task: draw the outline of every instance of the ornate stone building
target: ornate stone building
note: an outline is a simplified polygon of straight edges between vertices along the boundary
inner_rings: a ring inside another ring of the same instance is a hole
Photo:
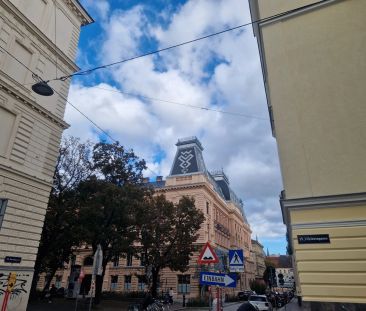
[[[263,280],[263,275],[266,268],[264,258],[265,258],[265,254],[263,249],[263,245],[256,240],[251,240],[252,244],[252,247],[255,259],[255,268],[256,266],[255,275],[255,279],[258,280]]]
[[[253,256],[251,240],[251,230],[244,213],[243,203],[238,198],[230,187],[228,178],[223,171],[209,172],[205,165],[202,153],[203,147],[196,137],[177,140],[177,151],[170,174],[165,180],[160,176],[154,182],[150,182],[146,179],[146,183],[153,186],[157,194],[164,194],[169,201],[176,202],[183,196],[194,197],[196,208],[202,211],[205,216],[205,220],[199,231],[199,237],[195,244],[197,251],[191,259],[189,270],[184,273],[171,272],[169,268],[162,271],[160,277],[160,290],[165,291],[172,286],[177,299],[181,299],[184,293],[187,297],[196,297],[200,295],[199,272],[204,268],[197,264],[198,255],[205,243],[209,242],[214,249],[220,260],[219,264],[205,268],[214,271],[228,271],[228,249],[243,249],[245,254],[245,273],[241,273],[236,289],[249,289],[249,281],[255,278],[255,260]],[[121,258],[108,264],[104,280],[103,291],[142,291],[146,289],[143,280],[145,270],[140,260],[127,255],[127,258]],[[81,286],[81,291],[88,291],[90,286],[92,262],[92,254],[90,249],[79,249],[73,265],[84,270],[85,277]],[[70,273],[70,269],[58,272],[56,277],[60,286],[68,287],[68,281]]]
[[[76,55],[80,26],[91,23],[92,19],[76,0],[0,0],[0,275],[0,285],[7,287],[7,278],[10,272],[16,273],[16,281],[13,293],[8,302],[9,310],[26,310],[35,261],[47,205],[62,132],[68,126],[63,120],[69,85],[69,81],[55,81],[49,84],[57,93],[50,97],[43,97],[33,93],[31,87],[35,82],[36,75],[45,80],[69,74],[78,70],[74,62]],[[0,306],[3,302],[4,292],[2,287],[0,293]]]

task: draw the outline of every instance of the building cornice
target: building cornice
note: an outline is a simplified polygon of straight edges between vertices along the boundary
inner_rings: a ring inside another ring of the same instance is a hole
[[[94,20],[88,13],[78,0],[63,0],[76,14],[80,19],[81,21],[81,25],[84,26],[90,24],[94,22]]]
[[[63,130],[68,128],[69,126],[65,121],[60,118],[59,118],[44,108],[36,102],[20,92],[20,91],[15,88],[11,86],[6,82],[4,80],[1,76],[3,74],[0,70],[0,90],[1,90],[10,95],[18,101],[24,104],[39,114],[43,117],[62,128]]]
[[[75,64],[73,60],[68,57],[62,50],[55,46],[54,42],[53,42],[40,30],[17,8],[8,0],[0,0],[0,3],[3,3],[2,7],[6,9],[9,13],[13,14],[16,19],[20,20],[20,24],[25,27],[28,32],[37,38],[40,42],[42,44],[49,50],[52,55],[57,55],[58,59],[68,66],[71,72],[79,71],[77,70],[81,69]],[[13,25],[14,21],[9,20]],[[48,54],[43,56],[48,57]]]

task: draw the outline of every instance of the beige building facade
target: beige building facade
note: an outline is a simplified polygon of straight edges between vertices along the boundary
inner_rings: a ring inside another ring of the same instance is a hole
[[[164,269],[160,274],[160,281],[159,292],[165,292],[172,287],[177,300],[181,300],[185,294],[186,298],[198,297],[202,294],[207,294],[207,287],[201,287],[199,283],[199,276],[201,271],[228,272],[228,249],[243,249],[245,258],[245,272],[240,274],[236,289],[227,289],[226,293],[233,294],[237,290],[249,289],[249,282],[255,278],[255,259],[253,255],[251,240],[251,229],[244,213],[243,203],[237,197],[230,187],[228,178],[223,171],[209,172],[206,168],[202,154],[203,148],[197,138],[192,137],[184,139],[180,139],[177,144],[177,151],[170,174],[165,180],[160,176],[153,183],[146,180],[146,184],[153,185],[157,194],[164,194],[169,201],[176,202],[183,196],[194,197],[196,208],[202,211],[205,216],[205,220],[199,231],[199,237],[195,244],[196,251],[190,261],[189,269],[184,273],[174,272],[169,269]],[[147,291],[144,281],[145,268],[140,260],[130,256],[113,261],[107,265],[103,286],[103,291],[130,292]],[[75,260],[64,270],[56,273],[53,283],[66,288],[70,296],[75,295],[75,291],[81,293],[89,291],[91,278],[92,258],[92,250],[85,247],[77,250]],[[206,242],[210,243],[220,260],[220,264],[202,265],[197,264],[198,256]],[[74,282],[73,272],[81,269],[84,271],[85,277],[81,285]],[[41,277],[39,286],[45,281]]]
[[[266,268],[265,263],[265,254],[263,249],[263,245],[257,240],[251,240],[253,252],[255,260],[255,279],[258,280],[263,280],[263,275]]]
[[[366,79],[366,25],[365,20],[366,2],[361,0],[331,0],[327,1],[295,0],[249,0],[253,21],[260,21],[252,26],[257,39],[273,132],[277,142],[284,187],[281,199],[282,214],[289,234],[293,256],[297,290],[309,307],[325,310],[339,305],[356,310],[366,310],[366,192],[366,168],[364,161],[366,154],[365,138],[366,134],[366,107],[364,103]]]
[[[51,97],[43,97],[32,92],[31,87],[35,82],[36,75],[45,80],[69,74],[79,69],[74,63],[81,24],[85,25],[93,21],[76,0],[65,1],[37,0],[0,0],[0,7],[0,270],[2,287],[7,288],[7,279],[10,272],[16,273],[16,282],[7,306],[9,310],[26,310],[35,261],[47,205],[62,132],[68,126],[63,120],[66,102],[64,98],[68,95],[69,81],[56,81],[49,84],[62,96],[56,94]],[[2,306],[4,297],[4,288],[0,289],[0,306]]]

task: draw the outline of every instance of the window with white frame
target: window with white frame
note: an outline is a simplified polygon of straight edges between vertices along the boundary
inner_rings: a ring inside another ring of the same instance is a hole
[[[8,200],[6,199],[0,199],[0,229],[1,229],[4,217],[7,204]]]
[[[111,283],[110,290],[113,291],[117,290],[118,280],[118,275],[112,275],[111,278]]]
[[[189,293],[190,293],[190,275],[178,275],[178,293],[184,294]]]
[[[131,288],[131,281],[132,277],[131,275],[127,275],[123,278],[125,278],[124,287],[125,290],[130,290]]]
[[[137,275],[138,281],[138,291],[143,291],[145,290],[146,282],[146,276],[144,275],[139,275],[138,277]]]

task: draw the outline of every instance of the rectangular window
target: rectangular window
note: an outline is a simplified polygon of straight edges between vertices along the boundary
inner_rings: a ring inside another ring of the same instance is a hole
[[[126,290],[130,290],[131,288],[131,281],[132,277],[131,276],[127,276],[126,274],[125,278],[124,289]]]
[[[6,199],[0,199],[0,228],[1,230],[3,220],[4,218],[5,212],[7,205],[8,200]]]
[[[62,276],[60,275],[56,275],[55,280],[55,287],[57,288],[61,288],[62,286]]]
[[[206,213],[209,214],[209,202],[206,202]]]
[[[113,261],[113,267],[118,267],[119,265],[119,256],[116,256]]]
[[[145,289],[146,284],[145,279],[146,281],[146,276],[142,275],[138,275],[140,276],[137,276],[138,280],[138,291],[144,291]]]
[[[178,275],[178,293],[183,294],[190,293],[190,275]]]
[[[126,266],[132,266],[132,258],[133,258],[132,254],[128,253],[130,254],[127,254],[126,262]]]
[[[117,290],[118,280],[118,275],[112,275],[111,278],[111,284],[110,288],[112,292],[113,291]]]
[[[145,254],[143,253],[141,253],[140,262],[140,266],[145,266]]]

